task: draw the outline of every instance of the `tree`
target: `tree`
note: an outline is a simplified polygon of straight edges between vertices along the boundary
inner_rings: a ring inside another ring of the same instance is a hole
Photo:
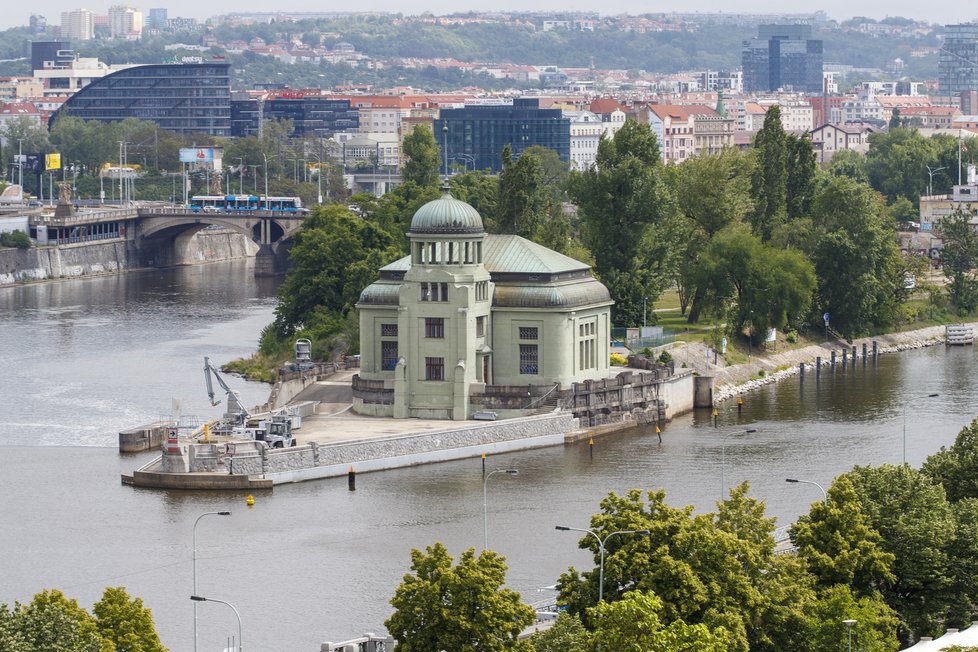
[[[94,605],[92,610],[96,619],[97,629],[104,639],[113,643],[117,652],[166,652],[156,631],[151,610],[143,606],[143,601],[139,598],[131,598],[123,587],[107,587],[101,600]]]
[[[958,433],[953,446],[943,447],[936,453],[928,457],[922,467],[921,472],[944,487],[948,500],[953,503],[969,498],[978,498],[978,419],[975,419]]]
[[[27,605],[16,604],[13,611],[13,621],[21,639],[26,643],[25,650],[43,650],[47,652],[115,652],[115,647],[111,641],[103,639],[98,630],[96,620],[73,599],[69,599],[59,590],[46,590],[34,596],[33,600]]]
[[[372,222],[356,216],[344,206],[328,205],[315,208],[306,219],[300,231],[295,234],[290,257],[293,266],[279,291],[279,304],[276,309],[275,329],[280,336],[289,337],[298,329],[322,318],[345,317],[353,308],[362,290],[375,279],[377,269],[395,260],[401,253],[393,236]]]
[[[754,233],[764,240],[769,239],[773,230],[787,219],[788,212],[787,199],[788,151],[787,136],[782,125],[780,107],[775,104],[767,110],[762,128],[756,134],[754,143],[758,164],[756,168],[754,187],[755,210],[751,218]]]
[[[884,599],[901,617],[904,629],[901,637],[906,643],[923,635],[939,635],[949,605],[970,598],[953,594],[954,586],[964,586],[955,580],[956,573],[972,573],[952,562],[949,553],[956,536],[956,523],[942,487],[922,473],[905,465],[898,466],[885,465],[878,467],[857,467],[843,476],[852,482],[871,527],[880,533],[885,551],[894,555],[893,572],[895,580],[880,587]]]
[[[978,237],[970,223],[971,215],[958,207],[952,214],[942,219],[936,229],[943,242],[941,253],[941,265],[945,276],[950,279],[950,298],[952,303],[963,314],[968,314],[978,308],[978,277],[975,272],[978,267]]]
[[[593,649],[592,636],[584,627],[580,619],[576,615],[560,612],[553,625],[549,628],[532,636],[530,640],[532,644],[534,652],[562,652],[577,651],[582,652]]]
[[[915,129],[901,127],[885,133],[874,133],[869,136],[870,147],[865,159],[867,174],[871,185],[892,202],[899,196],[903,196],[916,203],[918,197],[925,194],[929,177],[926,165],[934,165],[937,155],[935,143],[930,139],[925,138]]]
[[[15,230],[10,232],[5,232],[0,235],[0,246],[11,247],[21,249],[28,249],[31,245],[31,241],[27,233],[19,230]]]
[[[842,150],[834,152],[827,169],[830,176],[843,176],[848,177],[858,182],[868,183],[868,177],[865,167],[865,160],[863,155],[853,150]]]
[[[791,529],[792,542],[798,547],[798,555],[817,579],[819,585],[824,588],[836,585],[845,585],[862,595],[867,595],[895,579],[891,569],[895,558],[893,554],[883,550],[881,535],[870,526],[854,487],[848,478],[840,477],[828,491],[828,503],[814,503],[809,514],[800,516]]]
[[[671,197],[664,181],[657,139],[648,125],[629,120],[611,140],[601,139],[594,168],[581,172],[572,172],[569,183],[569,194],[577,205],[582,222],[583,242],[594,256],[596,274],[608,287],[617,304],[612,308],[614,324],[640,323],[644,298],[653,303],[670,280],[671,273],[661,273],[644,265],[647,260],[639,257],[649,226],[660,222],[670,213]]]
[[[533,652],[531,644],[516,637],[534,621],[534,610],[521,602],[519,594],[503,587],[507,568],[502,557],[493,551],[485,551],[476,557],[473,548],[463,552],[456,565],[441,542],[422,551],[415,549],[411,553],[413,573],[406,574],[391,603],[395,611],[384,625],[397,641],[395,652],[489,652],[507,650]]]
[[[811,203],[815,193],[815,181],[817,169],[816,160],[812,142],[807,136],[788,135],[786,139],[786,208],[787,218],[791,220],[808,215]]]
[[[813,204],[813,223],[819,235],[813,256],[818,284],[820,310],[831,313],[833,326],[847,338],[887,325],[895,318],[897,307],[907,293],[903,278],[905,266],[893,237],[893,230],[882,198],[870,188],[847,177],[835,177],[828,182]]]
[[[851,631],[852,649],[869,652],[890,652],[900,648],[896,635],[900,619],[878,593],[860,596],[855,594],[846,585],[835,585],[822,590],[810,609],[811,618],[809,623],[807,644],[804,648],[816,652],[838,652],[850,633],[843,621],[847,619],[857,620]]]
[[[658,613],[662,608],[662,602],[655,594],[638,591],[631,591],[623,596],[621,600],[612,603],[602,602],[593,611],[592,619],[595,624],[594,641],[598,649],[625,652],[725,652],[730,649],[731,637],[722,626],[711,630],[704,624],[688,625],[681,620],[675,620],[666,625],[660,619]]]
[[[502,152],[502,170],[499,176],[497,206],[495,223],[499,233],[514,234],[533,240],[544,218],[545,198],[542,184],[543,180],[543,170],[539,157],[532,153],[523,153],[515,162],[508,144]]]
[[[401,176],[403,181],[412,181],[419,186],[423,187],[432,186],[437,187],[439,179],[440,151],[430,128],[426,125],[417,125],[411,133],[404,137],[402,149],[405,159],[401,169]]]

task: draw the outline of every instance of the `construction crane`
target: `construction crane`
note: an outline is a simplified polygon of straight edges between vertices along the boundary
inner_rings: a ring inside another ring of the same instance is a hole
[[[221,400],[216,400],[212,382],[212,374],[226,394],[226,408],[223,420],[229,427],[245,425],[250,415],[242,405],[238,394],[228,386],[216,368],[209,362],[209,357],[204,356],[204,373],[208,396],[212,407],[220,404]]]

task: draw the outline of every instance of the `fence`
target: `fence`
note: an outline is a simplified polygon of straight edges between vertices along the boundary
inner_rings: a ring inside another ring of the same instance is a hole
[[[659,327],[649,327],[633,328],[620,327],[612,329],[611,338],[613,346],[624,346],[634,351],[646,348],[653,348],[673,343],[680,333]]]

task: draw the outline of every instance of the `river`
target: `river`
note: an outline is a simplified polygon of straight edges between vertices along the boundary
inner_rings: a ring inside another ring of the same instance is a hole
[[[192,527],[202,512],[230,508],[232,516],[201,519],[197,537],[198,593],[233,603],[242,615],[244,647],[253,652],[314,652],[323,640],[342,640],[367,631],[382,631],[393,590],[409,567],[409,549],[443,541],[454,555],[483,543],[483,481],[479,459],[359,475],[356,493],[341,478],[286,486],[256,494],[256,506],[248,508],[241,493],[163,492],[121,486],[119,477],[153,455],[120,456],[115,449],[117,430],[171,415],[175,398],[183,414],[214,417],[222,410],[208,405],[202,375],[204,354],[218,364],[250,352],[274,310],[274,284],[256,282],[247,263],[235,262],[0,289],[0,350],[5,363],[0,448],[0,602],[27,601],[40,589],[57,587],[89,608],[106,586],[122,586],[152,609],[163,643],[174,651],[193,650]],[[589,569],[590,557],[577,548],[577,535],[553,530],[557,524],[583,528],[605,494],[635,487],[666,489],[669,504],[710,511],[719,497],[722,436],[749,427],[757,432],[727,437],[724,473],[727,487],[745,480],[781,524],[789,523],[822,496],[816,487],[784,483],[789,476],[830,485],[833,477],[857,464],[900,463],[906,398],[907,459],[916,466],[970,422],[978,402],[974,348],[931,348],[880,357],[878,364],[824,373],[819,383],[810,372],[802,385],[797,377],[745,396],[744,416],[738,421],[735,401],[721,405],[719,429],[705,412],[681,417],[664,428],[661,445],[653,433],[637,430],[597,439],[591,456],[586,443],[497,456],[488,467],[516,467],[520,475],[495,474],[489,481],[489,545],[508,557],[508,582],[530,602],[548,595],[535,589],[552,583],[568,565]],[[222,604],[199,604],[200,652],[219,650],[238,629],[234,614]],[[268,387],[231,378],[247,405],[264,402]]]

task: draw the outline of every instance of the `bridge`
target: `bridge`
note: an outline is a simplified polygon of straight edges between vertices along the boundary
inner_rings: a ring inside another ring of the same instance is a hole
[[[73,210],[68,206],[59,206],[53,214],[32,215],[30,223],[39,244],[63,245],[119,238],[126,242],[128,254],[142,266],[167,266],[183,264],[192,259],[188,252],[191,237],[209,227],[223,228],[241,234],[258,245],[255,269],[255,276],[270,276],[282,271],[293,234],[301,227],[305,215],[262,210],[243,212],[237,211],[195,212],[182,206],[154,202],[126,207],[103,207],[93,210]]]

